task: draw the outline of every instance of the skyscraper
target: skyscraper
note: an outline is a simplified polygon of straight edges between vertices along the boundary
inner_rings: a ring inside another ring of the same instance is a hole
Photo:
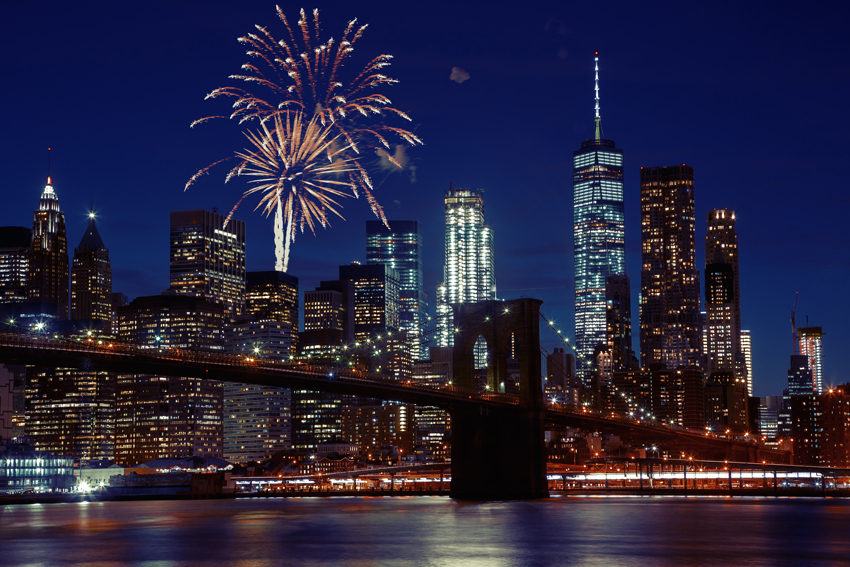
[[[823,334],[822,327],[803,327],[798,329],[800,350],[800,354],[808,357],[808,361],[809,369],[811,370],[815,393],[820,394],[824,394],[823,373]]]
[[[753,375],[752,360],[752,342],[751,331],[747,330],[741,330],[741,336],[740,341],[741,347],[741,351],[743,355],[746,366],[746,380],[748,391],[748,396],[752,396]]]
[[[32,239],[32,230],[24,227],[8,226],[0,228],[0,304],[17,303],[27,301],[27,284],[29,261],[29,251]]]
[[[339,267],[339,280],[354,282],[354,340],[364,340],[376,334],[399,330],[399,276],[396,270],[386,265],[364,265],[354,263]]]
[[[625,275],[624,175],[623,170],[623,150],[616,147],[613,140],[604,139],[601,124],[599,97],[599,56],[595,52],[595,136],[581,143],[581,148],[573,153],[575,325],[577,351],[586,361],[591,359],[597,346],[606,344],[606,307],[605,288],[608,275]],[[584,379],[589,380],[589,375],[585,374]]]
[[[383,264],[395,269],[399,275],[399,326],[401,331],[407,335],[411,357],[416,360],[426,353],[421,352],[420,336],[427,314],[427,297],[423,290],[422,239],[422,231],[420,221],[388,221],[389,229],[381,221],[366,221],[366,252],[367,264]]]
[[[223,305],[227,314],[231,319],[244,312],[246,288],[245,251],[245,222],[230,218],[225,229],[226,216],[217,213],[217,211],[194,210],[172,211],[170,217],[170,293],[200,297]]]
[[[743,352],[741,332],[738,248],[734,211],[726,209],[716,209],[707,213],[707,232],[705,241],[706,271],[706,328],[704,349],[707,373],[719,371],[732,371],[741,379],[746,380],[749,374],[746,368],[746,357]],[[747,382],[747,391],[752,392],[752,384]]]
[[[259,271],[255,272],[247,272],[246,303],[246,314],[253,315],[256,321],[272,321],[289,324],[291,333],[291,355],[295,353],[299,323],[299,283],[298,278],[287,273],[278,271]]]
[[[56,305],[56,316],[58,320],[68,320],[69,272],[69,264],[64,213],[60,211],[58,198],[52,184],[52,180],[49,176],[40,199],[39,208],[35,211],[32,233],[32,240],[29,256],[29,268],[27,282],[28,299],[48,302]]]
[[[444,279],[437,291],[437,302],[438,346],[445,347],[453,346],[453,305],[496,299],[496,287],[494,257],[494,232],[485,222],[483,190],[476,190],[451,187],[444,195],[445,219],[445,252]],[[486,361],[486,345],[476,345],[476,366],[481,367]]]
[[[680,166],[640,168],[642,257],[640,325],[641,363],[645,367],[658,362],[668,369],[683,367],[702,367],[701,329],[699,272],[696,267],[693,168],[684,164]]]
[[[96,228],[94,211],[90,211],[87,229],[74,253],[71,272],[71,319],[90,319],[102,322],[104,331],[112,333],[112,274],[109,254]]]
[[[606,300],[606,347],[612,358],[612,364],[615,371],[624,370],[630,368],[634,356],[632,346],[631,306],[630,293],[630,278],[626,275],[617,275],[611,274],[606,280],[605,296]]]

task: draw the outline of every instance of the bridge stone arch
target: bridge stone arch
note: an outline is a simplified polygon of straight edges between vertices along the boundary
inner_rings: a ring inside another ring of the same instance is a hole
[[[543,428],[545,408],[542,389],[542,370],[539,340],[539,315],[541,300],[526,298],[508,301],[486,301],[455,306],[454,319],[454,345],[452,359],[452,384],[465,387],[475,387],[474,348],[479,335],[484,337],[491,355],[488,371],[488,383],[495,392],[500,382],[506,381],[510,337],[514,337],[514,349],[520,365],[520,395],[527,401],[513,409],[495,409],[482,406],[476,409],[458,408],[451,411],[452,425],[452,497],[462,499],[515,499],[548,497],[546,474],[546,453]]]
[[[525,298],[507,301],[487,301],[456,305],[454,316],[453,383],[465,387],[475,387],[474,349],[478,336],[484,336],[490,356],[488,367],[487,382],[493,392],[498,391],[499,385],[508,379],[508,363],[511,337],[514,336],[514,347],[520,370],[520,395],[531,400],[542,401],[542,370],[539,343],[539,314],[542,301],[538,299]]]

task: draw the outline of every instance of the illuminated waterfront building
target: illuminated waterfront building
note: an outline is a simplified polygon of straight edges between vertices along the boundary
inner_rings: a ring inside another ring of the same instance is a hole
[[[245,222],[230,218],[226,228],[223,227],[227,217],[216,212],[197,209],[170,212],[170,293],[199,297],[223,305],[231,320],[244,312],[246,297],[245,242]]]
[[[599,97],[599,59],[597,51],[595,58],[595,136],[581,143],[581,148],[573,153],[575,327],[577,351],[584,360],[592,359],[597,346],[606,344],[606,279],[610,275],[625,275],[624,175],[623,170],[623,150],[616,147],[615,141],[604,139],[601,124]],[[584,381],[590,381],[589,369],[583,369]]]
[[[381,221],[366,221],[366,256],[368,265],[383,264],[397,271],[399,278],[399,328],[407,337],[411,357],[416,361],[426,353],[421,352],[420,337],[427,314],[427,297],[423,290],[422,237],[421,224],[417,221],[388,221],[389,229]]]
[[[812,375],[813,385],[815,393],[821,394],[824,393],[823,375],[823,334],[822,327],[803,327],[798,329],[800,354],[804,356],[808,357],[808,365]]]
[[[8,226],[0,228],[0,304],[17,303],[28,301],[27,288],[27,283],[29,263],[29,251],[32,239],[32,230],[24,227]]]
[[[496,288],[494,254],[494,232],[485,222],[483,190],[451,188],[444,195],[445,223],[445,249],[444,278],[437,290],[437,304],[438,346],[445,347],[453,346],[453,305],[496,299]],[[486,344],[481,340],[476,344],[475,365],[480,368],[486,365]]]
[[[35,211],[32,233],[32,240],[30,249],[27,282],[27,294],[29,299],[50,303],[56,306],[55,314],[57,319],[61,321],[68,319],[69,274],[69,264],[64,213],[60,211],[58,198],[49,176],[40,199],[39,208]]]
[[[846,468],[850,466],[850,383],[828,389],[821,397],[822,427],[825,440],[821,456],[821,465],[838,468]]]
[[[403,455],[412,455],[414,446],[415,422],[414,405],[392,402],[387,402],[380,405],[350,405],[342,409],[342,428],[343,436],[359,446],[360,454],[364,455],[380,453],[381,449],[384,445],[397,446]]]
[[[685,165],[677,166],[640,168],[642,259],[640,313],[640,338],[641,366],[659,363],[669,370],[684,367],[702,368],[702,318],[700,312],[700,295],[699,272],[696,267],[693,167]]]
[[[133,465],[159,458],[179,458],[193,456],[222,458],[223,449],[222,431],[223,397],[222,385],[214,381],[190,378],[143,375],[119,375],[117,384],[115,461],[120,464]],[[127,306],[118,308],[119,340],[154,349],[223,350],[224,305],[195,297],[175,295],[138,297]]]
[[[224,384],[223,449],[224,460],[235,462],[246,462],[262,460],[277,452],[291,449],[291,389],[229,382]],[[226,327],[224,339],[226,352],[258,360],[288,360],[292,353],[290,324],[267,319],[256,320],[253,316],[247,316]]]
[[[89,319],[102,322],[104,331],[108,334],[112,334],[112,274],[109,254],[96,228],[94,211],[90,211],[87,229],[74,253],[71,271],[71,319]]]

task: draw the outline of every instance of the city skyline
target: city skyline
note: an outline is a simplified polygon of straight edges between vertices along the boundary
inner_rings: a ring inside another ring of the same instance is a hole
[[[787,338],[794,291],[802,292],[797,316],[825,329],[824,383],[845,381],[834,356],[850,343],[841,323],[841,314],[826,303],[847,275],[846,249],[837,220],[847,209],[838,170],[848,150],[838,131],[847,114],[836,98],[847,78],[833,70],[843,49],[830,49],[831,22],[817,22],[812,30],[792,25],[791,18],[742,7],[738,23],[698,11],[689,13],[728,39],[708,58],[702,53],[710,32],[693,29],[701,47],[665,51],[667,41],[640,39],[628,18],[648,19],[636,9],[625,10],[602,34],[577,31],[588,14],[582,6],[566,14],[554,5],[534,7],[524,23],[500,22],[501,12],[474,21],[470,10],[460,8],[460,22],[475,21],[463,40],[462,23],[438,22],[426,14],[423,31],[435,24],[452,41],[436,51],[413,24],[391,25],[387,16],[368,6],[320,6],[330,35],[342,19],[357,17],[370,25],[370,49],[394,53],[393,74],[403,81],[388,93],[399,107],[414,114],[425,146],[408,152],[418,183],[410,184],[410,167],[400,174],[374,174],[388,218],[419,220],[423,224],[425,290],[433,290],[442,276],[442,194],[450,181],[487,191],[488,222],[499,235],[496,263],[500,297],[536,296],[544,300],[543,311],[569,333],[572,329],[572,268],[570,163],[572,150],[592,133],[588,112],[592,51],[598,49],[604,55],[607,133],[625,152],[627,272],[632,278],[632,310],[635,317],[639,268],[638,168],[686,163],[695,167],[696,218],[715,208],[735,209],[739,221],[742,327],[752,330],[754,395],[776,394],[782,389],[790,352]],[[197,208],[227,210],[236,192],[207,179],[202,190],[180,193],[183,183],[216,147],[229,147],[224,130],[189,131],[188,122],[209,111],[202,97],[246,58],[235,40],[255,23],[272,24],[271,5],[260,5],[237,15],[214,3],[195,23],[196,6],[175,8],[172,24],[153,8],[127,29],[127,40],[111,36],[107,23],[121,20],[123,8],[75,16],[53,8],[47,16],[33,16],[35,8],[15,8],[3,27],[10,45],[27,45],[25,54],[12,48],[3,55],[23,102],[19,116],[10,116],[3,158],[9,173],[1,182],[8,203],[0,217],[0,225],[28,226],[47,172],[46,146],[54,146],[53,178],[66,217],[68,241],[76,244],[86,227],[89,201],[94,198],[100,231],[109,243],[115,290],[133,297],[158,293],[166,287],[168,265],[166,227],[168,211]],[[360,205],[316,238],[300,234],[290,271],[306,290],[333,276],[337,266],[363,258],[362,223],[374,217]],[[247,210],[237,217],[247,222],[247,270],[271,270],[273,259],[270,224]],[[26,22],[44,19],[47,40],[36,47],[21,38]],[[104,54],[91,44],[114,39],[120,47],[119,55]],[[534,148],[518,153],[513,137],[532,139]],[[821,93],[816,110],[804,102],[812,86]],[[97,77],[126,59],[128,70],[115,69],[107,84]],[[140,40],[140,35],[171,37],[162,47]],[[828,141],[815,151],[805,142],[815,132]],[[453,66],[469,72],[470,80],[448,80]],[[33,69],[65,88],[46,90]],[[754,75],[732,63],[743,50]],[[506,113],[501,105],[522,94],[522,106]],[[178,34],[191,18],[198,28],[188,39]],[[84,100],[94,90],[99,106],[95,113]],[[477,55],[475,41],[492,47],[491,55]],[[519,38],[498,44],[508,28]],[[112,128],[139,130],[116,138]],[[768,21],[752,31],[746,21]],[[698,222],[696,240],[702,242],[705,232]],[[503,70],[495,62],[507,57],[510,64]],[[167,86],[170,99],[153,92]],[[480,102],[485,92],[497,102]],[[174,58],[176,70],[164,70]],[[699,267],[705,261],[697,246]]]

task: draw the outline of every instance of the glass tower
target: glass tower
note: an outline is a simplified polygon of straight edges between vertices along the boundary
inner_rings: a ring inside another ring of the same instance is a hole
[[[803,327],[798,329],[800,354],[808,357],[809,365],[812,375],[814,389],[814,393],[819,394],[824,394],[823,375],[823,347],[822,343],[824,334],[821,327]]]
[[[598,344],[606,344],[606,278],[610,275],[625,275],[625,241],[623,151],[615,146],[615,141],[603,139],[600,114],[598,76],[598,51],[595,56],[595,137],[581,143],[581,148],[573,153],[574,179],[574,259],[576,344],[578,352],[586,361],[591,359]]]
[[[382,264],[395,269],[399,276],[399,329],[407,335],[411,357],[415,360],[420,359],[422,354],[420,347],[421,326],[425,321],[427,313],[427,297],[423,290],[422,233],[420,221],[388,221],[389,229],[381,221],[366,221],[366,251],[367,265]]]

